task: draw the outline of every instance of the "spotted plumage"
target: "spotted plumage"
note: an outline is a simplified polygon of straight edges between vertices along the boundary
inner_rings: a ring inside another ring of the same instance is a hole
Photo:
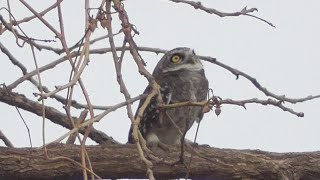
[[[158,63],[153,72],[153,75],[156,81],[161,87],[160,92],[163,102],[169,104],[188,101],[197,102],[206,100],[208,87],[208,82],[205,76],[203,66],[196,54],[190,48],[180,47],[167,52]],[[195,121],[200,121],[203,116],[202,107],[192,106],[172,108],[173,109],[160,110],[157,105],[157,99],[155,96],[146,108],[139,125],[139,129],[141,133],[146,140],[148,144],[156,144],[160,142],[169,145],[179,144],[181,139],[181,134],[185,129],[189,129]],[[134,143],[132,135],[132,126],[129,132],[129,143]],[[150,93],[152,89],[150,85],[145,89],[144,94]],[[141,99],[137,112],[144,102],[145,101]]]

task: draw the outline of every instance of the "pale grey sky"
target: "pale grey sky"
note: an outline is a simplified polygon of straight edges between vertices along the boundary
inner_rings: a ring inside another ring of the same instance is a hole
[[[124,4],[131,21],[141,33],[134,38],[139,46],[156,47],[169,50],[176,47],[183,46],[194,48],[199,55],[206,55],[215,57],[221,62],[245,72],[254,77],[264,86],[274,93],[294,98],[320,94],[320,50],[320,28],[319,13],[320,2],[316,0],[301,1],[277,0],[263,1],[202,0],[203,5],[227,12],[239,11],[244,7],[257,7],[260,11],[253,14],[274,23],[275,29],[260,21],[247,16],[221,18],[195,9],[187,5],[174,3],[164,0],[125,0]],[[198,139],[199,143],[221,148],[250,149],[257,149],[280,152],[293,151],[309,151],[320,150],[320,114],[319,107],[320,99],[294,105],[284,104],[298,111],[305,112],[305,118],[300,118],[274,107],[257,105],[248,105],[246,110],[240,107],[228,105],[223,106],[221,115],[217,118],[213,112],[206,114],[201,124]],[[116,81],[113,63],[110,55],[92,55],[90,63],[82,77],[93,103],[99,105],[111,105],[124,101],[124,96],[120,94],[118,85]],[[215,65],[204,62],[207,77],[215,94],[223,98],[241,99],[257,97],[267,99],[251,83],[242,77],[238,80],[229,72]],[[2,116],[2,124],[1,129],[16,146],[29,146],[27,132],[14,107],[0,103],[0,112]],[[83,3],[75,0],[63,1],[68,45],[72,45],[80,39],[83,34]],[[112,136],[120,142],[126,142],[130,122],[127,116],[125,107],[107,116],[94,126]],[[139,75],[136,66],[127,53],[123,68],[123,76],[132,97],[142,93],[148,82]],[[62,85],[67,83],[70,70],[68,62],[42,74],[42,82],[52,89],[56,85]],[[0,37],[0,42],[15,52],[15,56],[26,65],[30,72],[34,67],[30,47],[18,48],[11,34],[6,33]],[[0,53],[0,71],[1,83],[9,84],[22,75],[20,70],[12,65],[4,54]],[[42,119],[27,112],[22,112],[31,131],[34,146],[42,146],[41,133]],[[54,35],[38,22],[34,22],[22,25],[23,30],[31,37],[42,39],[54,39]],[[57,138],[68,130],[48,122],[46,126],[46,138],[48,142]],[[12,1],[11,8],[17,20],[30,14],[18,1]],[[37,57],[40,65],[44,65],[58,58],[55,55],[46,51],[37,52]],[[142,53],[143,58],[147,61],[147,69],[151,72],[161,56],[150,53]],[[23,92],[28,97],[35,99],[31,93],[38,91],[28,81],[19,86],[15,91]],[[38,10],[42,10],[55,1],[41,2],[33,1],[29,2]],[[58,26],[57,12],[53,11],[44,17],[54,24]],[[109,47],[108,40],[96,44],[91,48],[98,48]],[[55,106],[63,112],[62,105],[47,99],[46,104]],[[94,37],[105,35],[105,31],[101,28],[95,31]],[[75,93],[79,101],[85,102],[78,87]],[[195,133],[195,127],[188,132],[188,138],[192,139]],[[114,17],[114,32],[118,31],[120,26]],[[122,45],[122,36],[116,38],[118,47]],[[100,1],[91,1],[93,7],[97,7]],[[6,1],[0,1],[0,7],[4,6]],[[7,17],[7,13],[2,10],[1,15]],[[66,95],[65,91],[58,94]]]

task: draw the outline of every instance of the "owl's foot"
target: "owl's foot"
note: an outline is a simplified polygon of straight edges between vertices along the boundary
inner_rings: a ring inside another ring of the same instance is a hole
[[[169,152],[170,148],[170,146],[159,141],[160,142],[156,143],[148,144],[148,146],[152,152],[159,152],[159,150],[166,151],[164,152]]]
[[[161,142],[159,138],[158,138],[156,134],[151,133],[149,134],[148,134],[146,138],[147,144],[151,150],[152,151],[154,152],[159,150],[160,149],[167,152],[169,151],[169,148],[170,146]]]
[[[205,144],[191,143],[191,145],[190,143],[191,147],[204,147],[207,148],[205,147],[209,148],[211,146],[207,144]]]
[[[170,148],[170,146],[161,142],[159,142],[158,145],[158,147],[164,151],[169,152]]]
[[[210,147],[210,145],[206,144],[200,144],[196,142],[192,141],[188,139],[185,139],[185,143],[187,146],[196,147]]]

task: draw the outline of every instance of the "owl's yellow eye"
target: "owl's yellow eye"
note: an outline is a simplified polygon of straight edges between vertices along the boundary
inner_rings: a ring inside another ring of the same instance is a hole
[[[181,62],[182,61],[182,57],[179,55],[173,55],[171,58],[171,62],[176,64]]]

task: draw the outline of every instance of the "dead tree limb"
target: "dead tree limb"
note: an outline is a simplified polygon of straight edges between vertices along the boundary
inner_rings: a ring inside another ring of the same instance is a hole
[[[189,178],[214,179],[214,178],[223,179],[267,179],[271,180],[276,179],[288,179],[292,180],[301,179],[320,179],[320,151],[314,152],[292,153],[277,153],[265,152],[257,150],[239,150],[223,149],[204,147],[196,147],[197,151],[202,157],[194,154],[190,171]],[[82,174],[81,168],[70,161],[59,157],[67,157],[79,162],[80,160],[80,146],[57,144],[48,147],[48,154],[53,159],[46,159],[42,149],[34,148],[16,148],[0,147],[0,179],[72,179],[81,178]],[[86,148],[90,157],[94,172],[103,178],[146,178],[146,170],[145,165],[140,158],[135,145],[106,145],[104,146],[89,146]],[[185,166],[181,164],[170,165],[169,161],[171,162],[178,159],[180,154],[179,147],[170,149],[170,153],[165,152],[157,154],[164,160],[153,161],[154,166],[153,171],[156,178],[184,178],[186,171]],[[186,151],[185,156],[186,162],[189,162],[190,153]]]
[[[36,101],[33,101],[25,97],[24,95],[17,93],[9,91],[3,88],[0,88],[0,102],[2,102],[23,109],[39,116],[43,115],[42,114],[42,105]],[[45,117],[54,123],[62,126],[68,129],[73,129],[72,125],[68,119],[68,116],[54,108],[49,106],[45,106],[46,110],[46,112]],[[100,144],[110,144],[119,143],[116,141],[111,137],[100,131],[93,128],[90,132],[89,137],[96,142]],[[86,130],[82,129],[81,128],[79,132],[83,134]],[[77,120],[78,118],[77,117],[73,117],[73,119]]]

